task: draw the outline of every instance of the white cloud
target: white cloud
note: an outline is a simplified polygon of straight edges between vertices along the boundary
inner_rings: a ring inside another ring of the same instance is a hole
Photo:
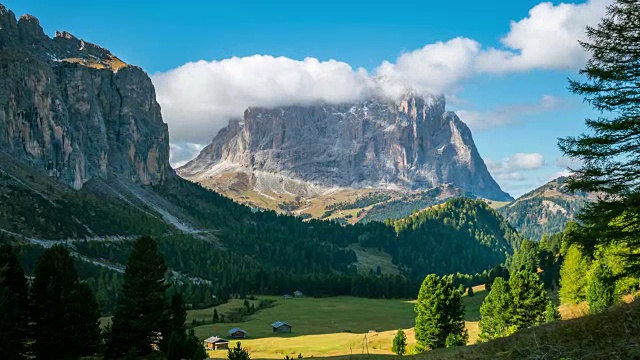
[[[400,55],[394,64],[385,60],[375,71],[382,84],[382,91],[387,95],[394,98],[400,96],[407,88],[414,89],[420,93],[437,93],[450,91],[465,78],[473,75],[473,65],[482,45],[475,41],[467,38],[458,37],[448,41],[427,45],[420,49]]]
[[[361,68],[355,69],[346,63],[334,60],[322,61],[311,57],[301,60],[263,55],[212,61],[191,62],[172,70],[152,75],[165,120],[169,125],[171,140],[177,142],[208,143],[231,117],[240,117],[247,106],[273,106],[310,103],[319,101],[335,103],[352,101],[379,92],[394,97],[409,87],[421,93],[456,93],[464,80],[481,73],[503,73],[543,69],[563,69],[580,67],[587,57],[576,41],[584,38],[585,25],[595,25],[604,13],[604,7],[613,0],[592,0],[581,4],[562,4],[542,3],[532,8],[526,18],[511,22],[510,31],[502,39],[503,49],[485,48],[475,40],[462,37],[427,45],[420,49],[403,53],[394,61],[384,61],[370,73]],[[471,120],[475,116],[482,124],[489,124],[487,114],[474,114],[468,111],[464,114]],[[513,121],[512,116],[489,114],[497,123]],[[554,98],[542,99],[538,107],[552,107]]]
[[[350,101],[365,96],[370,89],[370,78],[364,69],[353,70],[347,63],[331,60],[322,62],[314,58],[307,58],[302,61],[281,57],[255,55],[249,57],[228,59],[209,62],[202,61],[189,63],[165,73],[156,74],[152,76],[157,92],[158,101],[162,105],[163,115],[170,127],[172,141],[209,142],[218,130],[226,124],[229,118],[242,116],[243,111],[250,106],[276,106],[288,104],[301,104],[319,101],[332,102]]]
[[[522,170],[534,170],[545,166],[544,155],[537,153],[516,153],[498,162],[490,160],[486,161],[487,166],[492,173],[504,173]]]
[[[534,115],[546,112],[562,110],[571,106],[570,102],[562,98],[550,95],[544,95],[537,103],[500,106],[490,111],[484,112],[469,110],[457,110],[456,112],[463,121],[474,131],[479,131],[520,122],[523,117]]]
[[[510,32],[500,40],[506,49],[490,49],[484,52],[479,56],[478,63],[479,70],[485,72],[499,72],[522,71],[532,69],[573,69],[584,65],[587,57],[577,40],[586,40],[585,27],[596,25],[606,12],[607,5],[611,4],[613,0],[592,0],[579,4],[562,3],[555,5],[550,2],[543,2],[530,9],[528,17],[519,21],[512,21]]]

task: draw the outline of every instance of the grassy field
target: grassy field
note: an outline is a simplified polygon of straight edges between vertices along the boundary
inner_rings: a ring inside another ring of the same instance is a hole
[[[275,306],[258,312],[240,323],[209,324],[196,327],[196,334],[202,339],[215,335],[225,337],[229,329],[237,326],[247,331],[250,338],[242,340],[242,344],[251,352],[253,359],[281,359],[285,357],[300,354],[306,357],[328,357],[367,353],[374,354],[391,354],[392,340],[399,328],[405,329],[410,347],[415,344],[413,329],[414,316],[413,301],[356,298],[352,297],[310,298],[299,298],[284,300],[278,297],[262,297],[276,300]],[[483,287],[475,287],[476,296],[463,298],[467,311],[466,317],[471,343],[477,341],[478,331],[479,307],[486,294]],[[290,323],[293,327],[293,333],[273,335],[270,323],[281,320]],[[208,354],[213,358],[226,358],[226,351],[212,351]],[[212,309],[198,310],[204,317],[212,313]],[[197,316],[193,311],[188,316]]]

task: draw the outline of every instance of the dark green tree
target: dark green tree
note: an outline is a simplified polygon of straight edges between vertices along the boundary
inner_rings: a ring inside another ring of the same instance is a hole
[[[48,359],[72,359],[88,355],[93,355],[99,342],[99,314],[96,300],[93,294],[86,284],[80,283],[70,255],[66,248],[56,245],[44,252],[37,265],[32,288],[32,308],[33,334],[35,342],[35,353],[37,358]]]
[[[567,157],[581,160],[582,164],[568,180],[568,190],[600,193],[599,200],[588,204],[579,217],[583,224],[577,231],[573,232],[570,240],[591,251],[598,244],[620,243],[634,249],[640,248],[640,149],[637,141],[640,137],[640,71],[640,37],[640,3],[636,0],[616,0],[608,8],[607,14],[596,28],[587,27],[588,41],[581,44],[591,56],[584,69],[580,71],[585,80],[569,82],[571,91],[583,97],[601,115],[596,119],[587,119],[586,124],[591,133],[560,139],[559,147]],[[640,273],[640,252],[628,252],[629,273]]]
[[[142,237],[135,242],[125,270],[122,290],[118,299],[118,303],[107,345],[105,356],[109,358],[117,358],[123,356],[133,348],[138,355],[147,355],[153,350],[152,345],[161,347],[163,341],[169,342],[170,334],[166,333],[169,317],[165,292],[168,287],[164,277],[167,269],[164,259],[158,252],[156,241],[149,237]]]
[[[403,330],[399,328],[396,335],[393,340],[392,351],[396,354],[401,356],[405,354],[406,350],[407,343],[406,336]]]
[[[28,288],[26,279],[21,265],[12,247],[8,245],[2,245],[0,248],[0,359],[24,359],[27,355],[27,345],[29,333],[28,302]]]
[[[248,351],[241,346],[241,342],[237,342],[235,347],[231,348],[228,349],[227,359],[230,360],[250,360],[250,355]]]
[[[511,276],[509,282],[512,304],[512,315],[511,324],[517,329],[522,329],[534,325],[538,325],[544,323],[545,319],[545,311],[549,298],[540,280],[536,274],[525,270],[515,272]]]
[[[465,344],[468,338],[467,332],[464,326],[464,308],[461,301],[461,294],[454,288],[451,275],[440,278],[432,273],[426,277],[421,286],[416,304],[414,308],[416,315],[415,335],[419,350],[425,350]]]
[[[181,294],[175,294],[171,297],[170,310],[170,318],[168,323],[169,327],[162,334],[169,334],[169,339],[167,353],[167,360],[177,360],[187,358],[188,354],[187,344],[186,321],[186,310],[183,299]]]
[[[589,281],[587,293],[587,299],[589,306],[589,310],[591,314],[601,313],[608,309],[614,301],[615,283],[612,272],[606,264],[599,262],[594,265]]]
[[[214,309],[212,321],[214,322],[212,323],[216,323],[219,322],[219,315],[217,311],[217,309]]]
[[[469,297],[473,297],[474,295],[473,287],[471,286],[470,286],[467,291],[467,296]]]
[[[499,277],[494,280],[491,290],[484,300],[480,308],[481,318],[479,322],[480,336],[481,340],[488,340],[509,335],[515,330],[511,327],[512,311],[512,302],[510,288],[508,282]]]

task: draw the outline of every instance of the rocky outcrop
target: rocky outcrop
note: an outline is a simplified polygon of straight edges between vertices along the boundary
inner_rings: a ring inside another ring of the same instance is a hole
[[[105,49],[77,38],[67,32],[57,32],[53,39],[45,35],[37,19],[27,14],[17,20],[12,12],[0,4],[0,112],[0,150],[78,189],[92,177],[107,177],[111,172],[143,184],[160,183],[173,173],[169,165],[169,144],[167,126],[163,121],[150,78],[140,68],[126,64]]]
[[[309,191],[324,191],[330,188],[373,188],[415,190],[428,189],[444,184],[452,184],[476,195],[495,200],[510,200],[510,196],[501,190],[489,173],[474,144],[470,130],[453,112],[445,111],[445,97],[422,98],[411,92],[397,102],[375,99],[349,104],[321,104],[306,106],[290,106],[274,108],[250,108],[245,111],[243,119],[231,121],[196,158],[178,170],[180,176],[214,187],[216,182],[227,181],[230,174],[236,174],[236,178],[248,178],[244,183],[262,192],[291,192],[305,197]]]

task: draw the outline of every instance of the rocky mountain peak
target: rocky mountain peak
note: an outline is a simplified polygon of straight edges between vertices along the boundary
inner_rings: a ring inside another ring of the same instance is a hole
[[[17,22],[14,13],[0,5],[0,50],[4,54],[0,59],[0,127],[0,150],[76,188],[80,188],[93,177],[106,177],[113,174],[146,184],[161,182],[173,173],[168,163],[169,153],[167,125],[163,122],[151,79],[140,68],[127,65],[104,48],[79,39],[67,32],[57,32],[53,39],[45,35],[37,18],[25,14]]]
[[[268,108],[253,107],[246,110],[242,121],[231,121],[197,157],[178,171],[183,176],[220,190],[218,184],[231,178],[242,179],[243,186],[260,192],[289,193],[308,196],[336,188],[366,188],[419,190],[428,189],[444,184],[453,184],[479,196],[497,200],[507,200],[511,197],[502,191],[489,173],[475,146],[469,129],[454,113],[446,111],[445,96],[423,97],[409,91],[397,102],[376,98],[345,104],[322,104]]]

